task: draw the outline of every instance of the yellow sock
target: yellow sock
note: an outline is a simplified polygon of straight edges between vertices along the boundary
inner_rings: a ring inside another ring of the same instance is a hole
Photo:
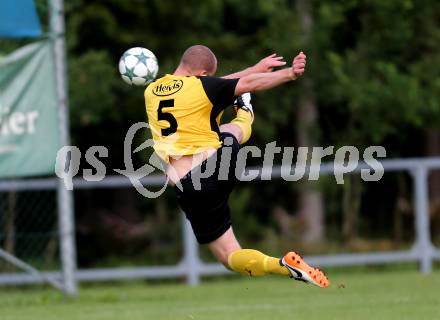
[[[243,144],[248,141],[251,135],[252,129],[253,117],[251,113],[251,112],[240,109],[238,109],[236,117],[230,122],[238,126],[242,129],[243,136],[241,142],[240,140],[240,144]]]
[[[241,249],[233,252],[229,255],[228,259],[228,263],[231,269],[234,271],[244,275],[255,276],[262,276],[270,274],[277,274],[286,275],[290,276],[290,273],[286,267],[280,265],[278,258],[271,257],[266,255],[259,251],[251,249]]]

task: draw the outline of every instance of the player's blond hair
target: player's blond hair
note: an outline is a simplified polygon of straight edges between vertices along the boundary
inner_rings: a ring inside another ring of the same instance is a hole
[[[180,65],[184,67],[193,71],[199,71],[203,70],[208,72],[212,72],[216,70],[217,60],[215,54],[207,47],[203,45],[194,45],[186,49],[181,58]]]

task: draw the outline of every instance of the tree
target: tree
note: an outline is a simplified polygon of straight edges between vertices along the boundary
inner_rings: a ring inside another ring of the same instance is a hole
[[[302,0],[248,1],[234,0],[186,1],[161,1],[74,0],[66,2],[66,9],[72,139],[83,151],[90,145],[105,145],[111,150],[107,165],[115,169],[122,166],[122,142],[126,131],[133,122],[145,120],[143,89],[130,87],[121,81],[116,67],[119,57],[127,48],[140,45],[153,49],[159,60],[160,74],[173,72],[183,50],[189,45],[200,43],[210,46],[219,58],[219,74],[226,74],[248,66],[267,54],[276,52],[289,59],[302,49],[308,54],[308,68],[305,77],[294,83],[255,95],[256,119],[250,143],[261,147],[273,140],[284,146],[311,145],[355,145],[360,149],[373,144],[385,145],[388,157],[417,156],[437,153],[440,91],[438,72],[440,66],[438,13],[440,9],[438,0],[391,0],[309,1]],[[233,201],[234,215],[248,222],[252,213],[260,223],[268,221],[267,212],[281,205],[291,213],[296,204],[312,195],[316,217],[306,212],[304,216],[319,226],[323,221],[321,196],[306,185],[272,181],[270,185],[253,184]],[[335,197],[326,197],[325,217],[332,215],[345,220],[345,238],[355,238],[360,230],[356,220],[372,219],[361,212],[364,195],[376,185],[361,183],[354,175],[342,189],[334,184],[319,185],[320,189],[328,188]],[[47,9],[46,0],[37,0],[38,9],[45,22]],[[425,130],[430,139],[426,149],[413,141],[425,141]],[[256,224],[249,222],[252,238],[256,235]],[[320,239],[323,231],[318,227],[314,239]],[[95,193],[96,198],[106,198],[101,194]],[[136,159],[140,164],[144,160],[143,156]]]

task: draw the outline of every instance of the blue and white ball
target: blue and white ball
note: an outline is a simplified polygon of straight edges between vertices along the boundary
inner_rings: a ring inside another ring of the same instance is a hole
[[[149,50],[145,48],[139,47],[135,47],[127,50],[122,56],[119,61],[119,71],[123,80],[130,85],[140,86],[144,86],[149,83],[153,81],[156,77],[159,68],[157,59],[153,53]]]

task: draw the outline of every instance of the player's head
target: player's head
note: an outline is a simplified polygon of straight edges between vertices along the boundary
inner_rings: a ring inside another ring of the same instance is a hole
[[[210,76],[214,75],[217,69],[217,61],[216,57],[212,51],[208,47],[201,45],[195,45],[188,48],[183,54],[180,62],[180,66],[186,70],[192,75],[199,76]]]

